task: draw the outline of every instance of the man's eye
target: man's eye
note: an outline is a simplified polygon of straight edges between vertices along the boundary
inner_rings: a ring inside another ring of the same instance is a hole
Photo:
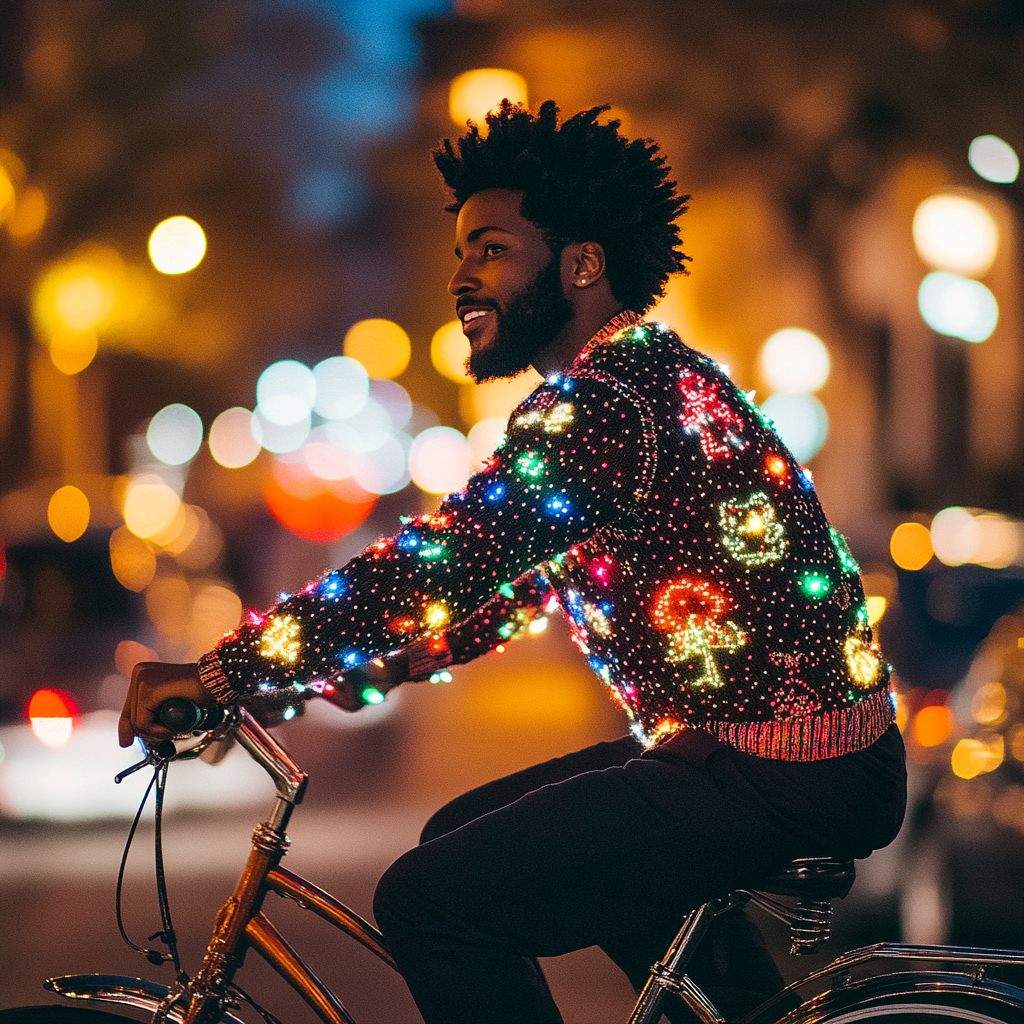
[[[484,246],[484,254],[489,257],[492,256],[497,255],[505,251],[506,247],[498,243],[489,243]]]

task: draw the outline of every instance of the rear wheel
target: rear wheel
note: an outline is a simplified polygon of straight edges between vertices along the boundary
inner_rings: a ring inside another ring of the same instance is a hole
[[[0,1011],[0,1024],[124,1024],[131,1019],[105,1011],[92,1009],[86,1007],[65,1005],[25,1007]]]
[[[980,991],[941,991],[892,994],[866,999],[858,1003],[851,1003],[814,1018],[821,1024],[911,1024],[951,1024],[955,1021],[963,1021],[972,1024],[1024,1024],[1024,1003],[1002,994]]]

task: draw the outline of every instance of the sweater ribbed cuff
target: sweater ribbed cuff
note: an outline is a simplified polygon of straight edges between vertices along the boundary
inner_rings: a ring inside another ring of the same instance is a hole
[[[404,650],[408,663],[408,681],[422,681],[430,678],[433,674],[450,666],[453,661],[446,637],[441,636],[413,641]]]
[[[205,688],[209,690],[218,702],[226,704],[233,704],[240,703],[246,695],[244,691],[239,691],[233,688],[225,675],[218,655],[216,651],[211,651],[201,657],[198,661],[198,669],[200,680]]]

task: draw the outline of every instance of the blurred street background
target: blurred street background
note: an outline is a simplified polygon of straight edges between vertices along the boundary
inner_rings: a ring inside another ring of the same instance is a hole
[[[890,662],[911,766],[912,806],[898,842],[861,865],[832,948],[888,939],[1024,948],[1024,183],[1024,7],[1014,0],[633,0],[372,0],[4,0],[0,5],[0,1007],[44,1000],[41,977],[83,971],[161,975],[118,943],[111,905],[121,843],[145,785],[111,781],[139,752],[118,749],[113,728],[134,663],[193,660],[236,624],[244,608],[263,608],[457,490],[494,447],[509,412],[540,378],[472,385],[461,369],[467,350],[449,295],[454,224],[428,150],[507,97],[533,105],[553,97],[565,115],[606,102],[626,134],[657,139],[692,207],[680,224],[692,272],[673,281],[653,315],[722,364],[774,421],[861,565],[872,620]],[[624,731],[624,723],[557,621],[538,621],[525,638],[457,672],[451,684],[407,686],[356,716],[316,705],[278,732],[314,781],[293,828],[292,865],[368,916],[374,881],[442,802],[481,782]],[[170,772],[167,827],[170,888],[192,966],[272,793],[260,771],[236,753],[218,768],[193,762]],[[419,1020],[399,979],[291,906],[269,909],[361,1020],[379,1024]],[[630,988],[600,953],[585,951],[547,964],[567,1021],[594,1024],[626,1018]],[[127,917],[137,939],[158,928],[145,824],[126,881]],[[287,990],[256,967],[252,990],[289,1023],[313,1019]],[[784,973],[798,975],[777,936]]]

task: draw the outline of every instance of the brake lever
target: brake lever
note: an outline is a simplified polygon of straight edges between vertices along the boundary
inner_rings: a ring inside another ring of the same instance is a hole
[[[156,745],[147,745],[147,753],[144,759],[116,774],[114,778],[115,784],[119,784],[126,778],[139,770],[149,766],[157,767],[175,757],[176,749],[172,740],[165,740]]]

